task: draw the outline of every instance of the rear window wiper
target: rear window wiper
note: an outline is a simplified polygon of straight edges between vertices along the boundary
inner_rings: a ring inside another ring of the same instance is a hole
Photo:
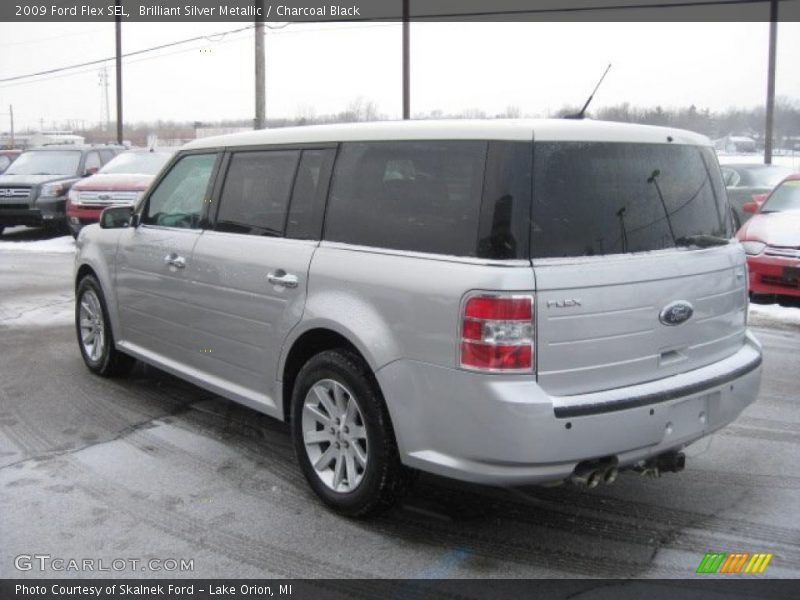
[[[703,248],[709,247],[726,245],[730,243],[729,239],[711,235],[694,235],[692,236],[686,236],[677,238],[675,241],[675,246],[689,246],[691,245]]]

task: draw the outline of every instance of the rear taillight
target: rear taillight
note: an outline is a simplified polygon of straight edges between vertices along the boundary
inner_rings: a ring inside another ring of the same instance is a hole
[[[478,295],[469,298],[464,305],[461,327],[460,354],[460,364],[462,368],[490,371],[529,371],[533,369],[534,357],[533,297],[517,295]]]

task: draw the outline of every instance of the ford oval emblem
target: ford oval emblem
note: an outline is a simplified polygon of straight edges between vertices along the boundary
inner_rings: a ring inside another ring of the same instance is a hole
[[[659,315],[659,319],[662,324],[669,326],[677,326],[687,321],[693,314],[693,307],[689,302],[680,300],[667,304],[661,311]]]

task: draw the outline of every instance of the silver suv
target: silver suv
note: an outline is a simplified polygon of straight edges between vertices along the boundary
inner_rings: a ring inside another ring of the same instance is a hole
[[[761,346],[747,330],[746,254],[732,238],[732,217],[714,150],[706,138],[681,130],[586,121],[401,122],[277,129],[198,140],[182,148],[135,208],[106,208],[99,225],[82,230],[76,262],[76,325],[80,350],[89,369],[101,375],[121,374],[136,358],[290,424],[298,461],[313,490],[329,505],[347,515],[363,515],[389,506],[408,486],[416,470],[479,483],[511,485],[568,481],[590,486],[613,481],[622,468],[657,473],[683,469],[682,448],[732,421],[756,397],[761,375]]]

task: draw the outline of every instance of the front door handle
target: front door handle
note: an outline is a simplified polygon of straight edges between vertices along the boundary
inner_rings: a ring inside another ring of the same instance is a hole
[[[289,288],[296,288],[298,285],[298,280],[297,276],[288,273],[282,269],[279,269],[268,274],[267,279],[271,284]]]
[[[186,264],[186,260],[184,257],[180,256],[175,253],[171,253],[164,257],[164,262],[168,265],[180,269],[185,268]]]

